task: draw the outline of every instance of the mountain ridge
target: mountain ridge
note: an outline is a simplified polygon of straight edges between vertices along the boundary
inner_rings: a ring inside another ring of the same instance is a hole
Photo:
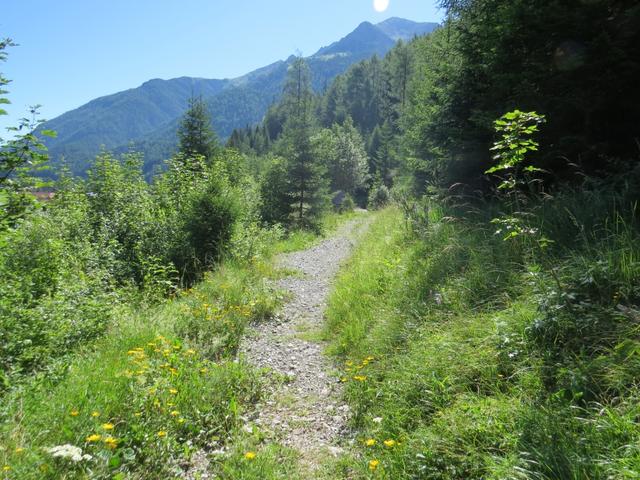
[[[215,131],[224,140],[233,129],[260,122],[270,104],[279,98],[289,63],[293,57],[283,60],[279,60],[235,78],[227,79],[209,79],[184,76],[168,79],[155,78],[145,81],[139,86],[94,99],[43,124],[42,129],[55,130],[58,134],[57,139],[45,139],[54,167],[64,161],[74,174],[84,174],[95,156],[103,147],[118,153],[133,149],[145,154],[145,171],[149,173],[173,152],[177,143],[176,132],[179,120],[186,109],[188,98],[193,95],[201,96],[207,101]],[[326,87],[333,78],[347,70],[351,65],[374,55],[382,56],[394,46],[397,40],[407,40],[436,29],[437,23],[420,23],[393,17],[375,25],[369,22],[362,22],[351,32],[339,40],[319,49],[316,53],[306,58],[311,71],[313,89],[318,91]]]

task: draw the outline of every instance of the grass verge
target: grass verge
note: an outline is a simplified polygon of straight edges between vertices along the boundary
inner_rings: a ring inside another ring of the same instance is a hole
[[[630,261],[638,253],[637,234],[618,225],[583,245],[560,245],[534,260],[518,246],[510,246],[494,235],[490,223],[457,216],[434,204],[426,212],[422,230],[411,229],[400,212],[392,207],[379,214],[349,263],[343,268],[329,302],[325,338],[330,341],[330,352],[340,359],[357,440],[353,450],[333,465],[326,478],[451,479],[581,479],[636,478],[640,467],[640,427],[634,419],[639,411],[640,344],[637,325],[631,318],[636,310],[639,263]],[[552,260],[561,290],[547,267]],[[552,217],[545,220],[557,226]]]

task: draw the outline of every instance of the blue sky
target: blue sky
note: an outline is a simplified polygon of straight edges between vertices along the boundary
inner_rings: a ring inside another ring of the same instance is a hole
[[[387,11],[380,13],[375,11],[371,0],[67,0],[59,2],[48,0],[9,0],[2,6],[0,20],[0,37],[11,37],[19,46],[10,49],[8,61],[0,65],[0,71],[11,80],[9,116],[0,117],[0,136],[6,137],[3,129],[25,114],[28,105],[42,104],[41,115],[49,120],[94,98],[138,86],[148,79],[187,76],[211,78],[233,78],[298,52],[306,56],[349,33],[362,21],[379,22],[393,15],[416,21],[441,21],[443,13],[437,9],[435,0],[391,0]]]

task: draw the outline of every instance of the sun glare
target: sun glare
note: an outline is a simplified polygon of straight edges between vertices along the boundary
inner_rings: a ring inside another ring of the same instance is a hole
[[[374,9],[378,12],[382,12],[386,11],[389,6],[389,0],[374,0],[373,3]]]

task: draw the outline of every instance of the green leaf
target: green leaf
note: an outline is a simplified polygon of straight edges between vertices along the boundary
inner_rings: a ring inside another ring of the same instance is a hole
[[[52,138],[56,138],[57,136],[57,132],[52,130],[42,130],[40,133],[44,136],[46,136]]]

